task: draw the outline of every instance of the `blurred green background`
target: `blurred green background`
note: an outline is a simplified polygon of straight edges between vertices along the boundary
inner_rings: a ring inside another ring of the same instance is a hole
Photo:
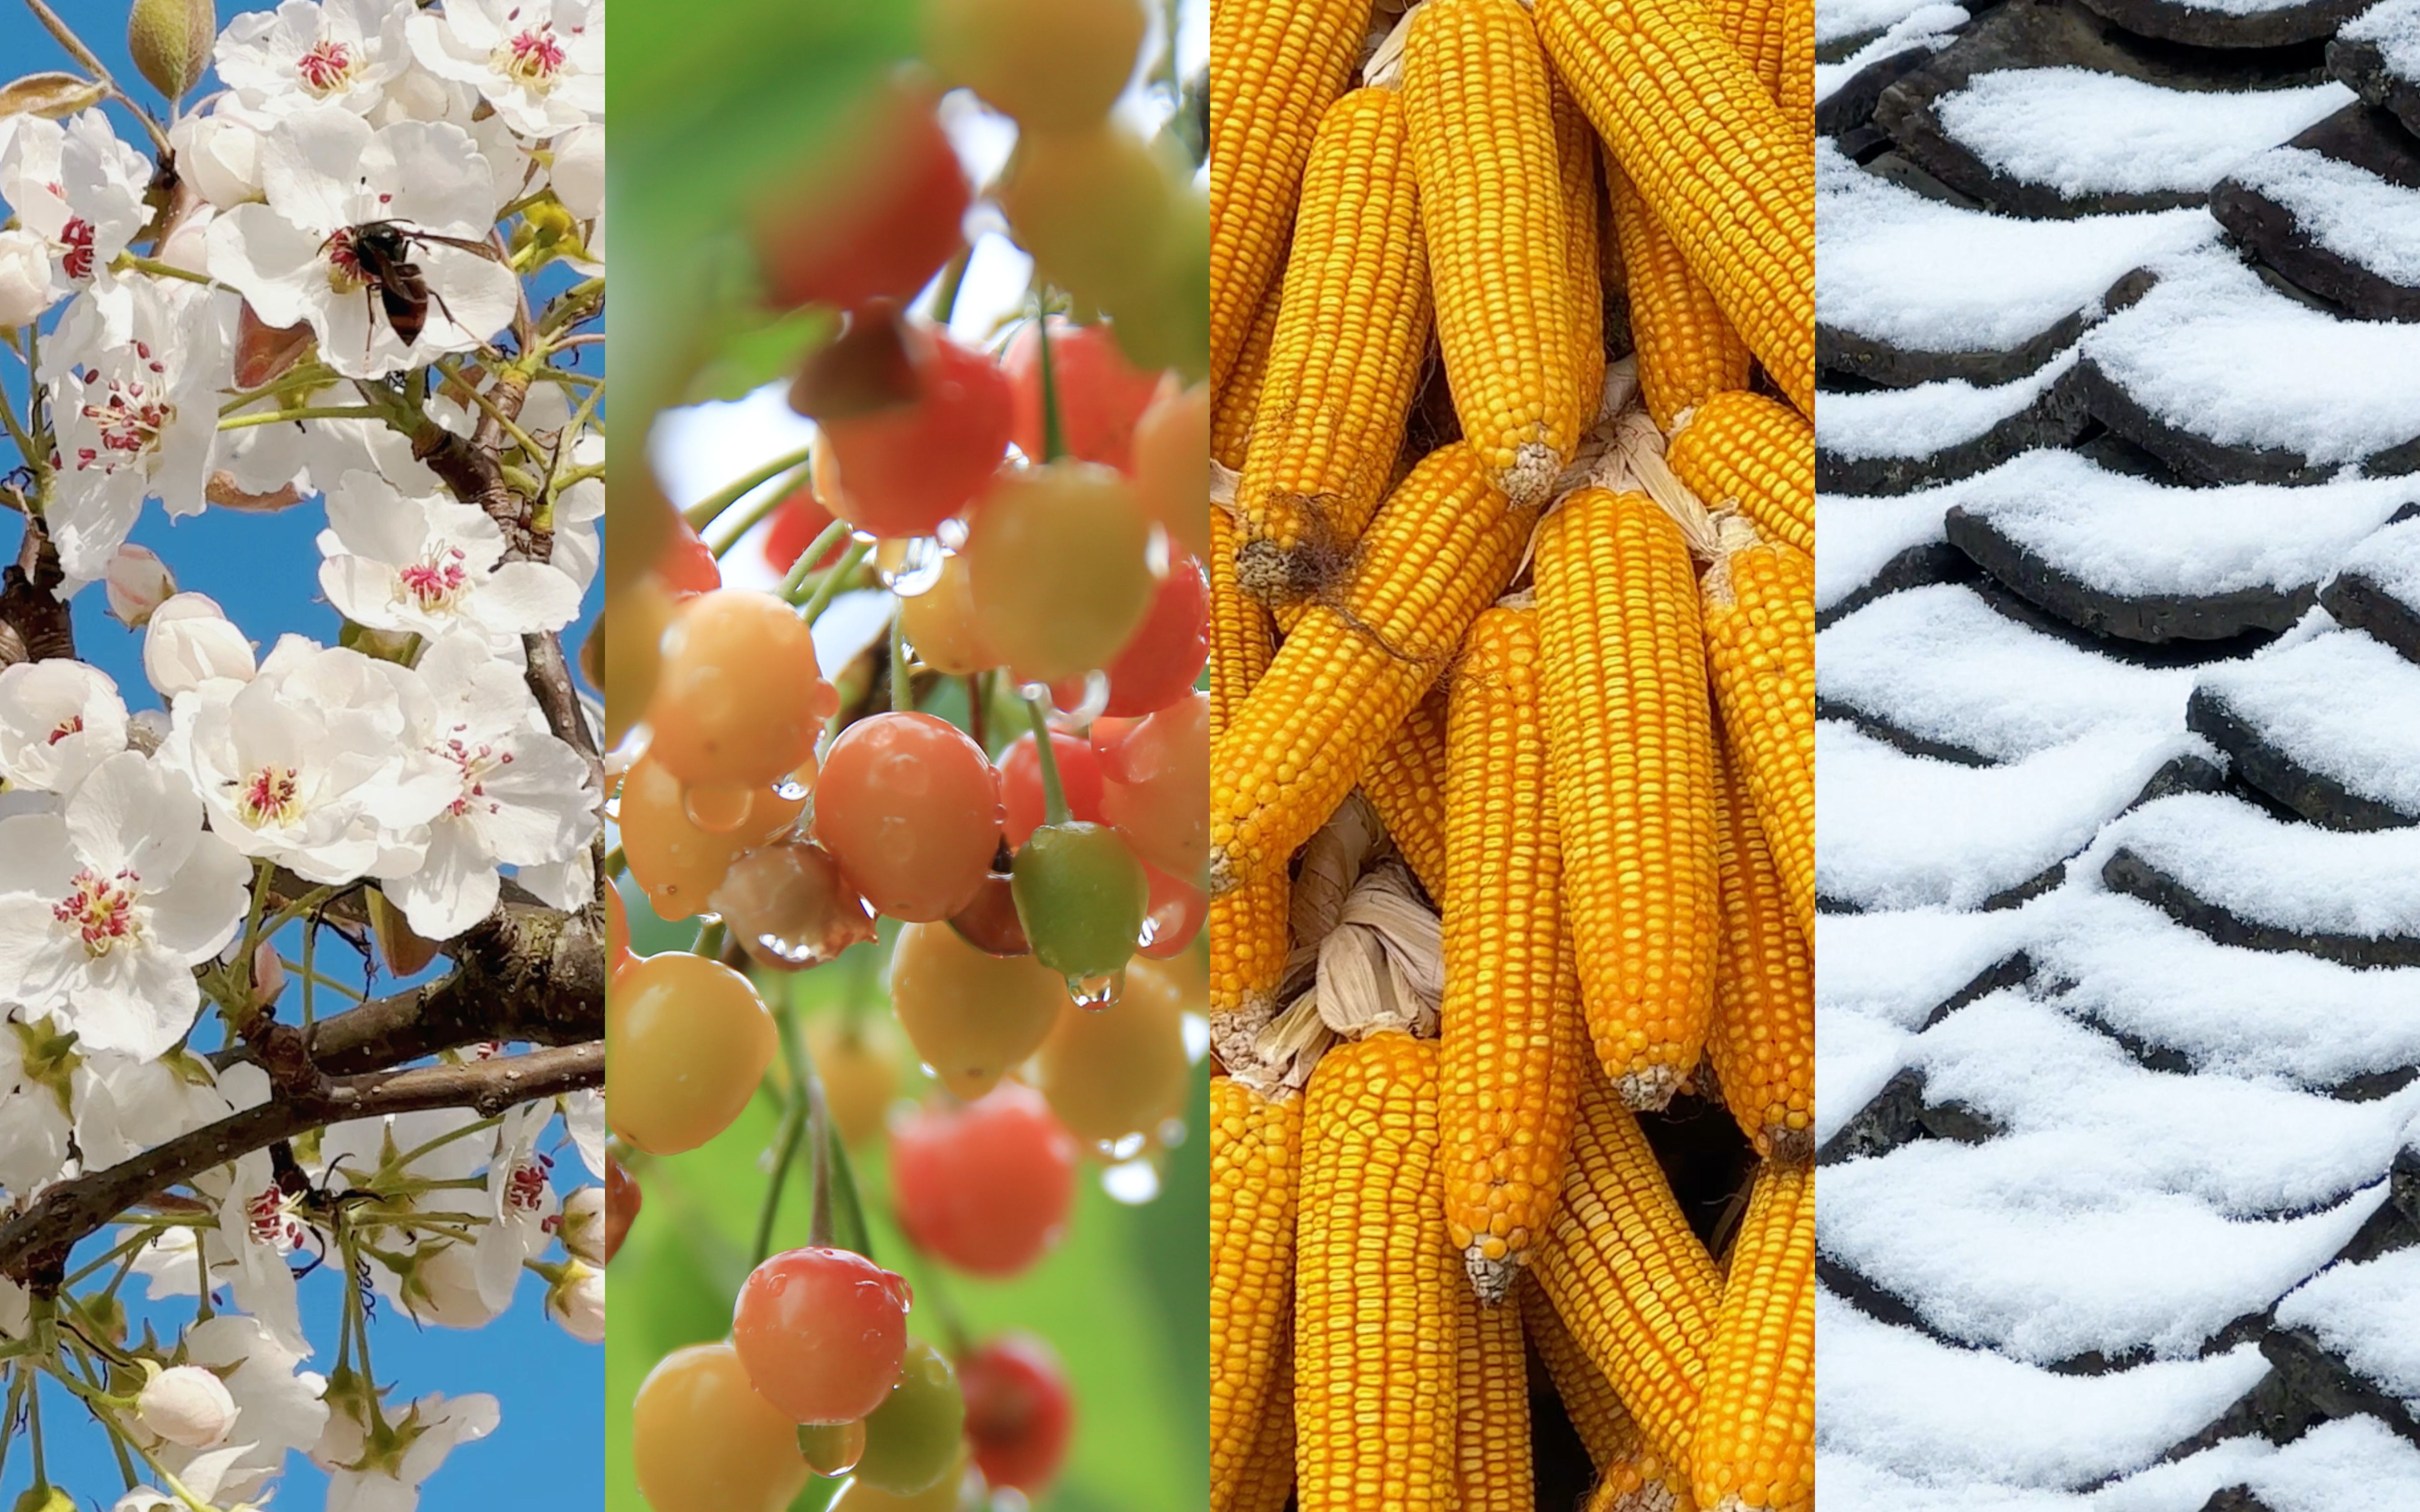
[[[1029,1273],[1001,1283],[953,1273],[910,1250],[892,1219],[879,1135],[853,1162],[879,1263],[907,1276],[917,1294],[910,1332],[942,1340],[941,1309],[954,1310],[974,1341],[1013,1327],[1042,1335],[1062,1357],[1075,1399],[1076,1426],[1068,1459],[1055,1487],[1032,1503],[1038,1512],[1188,1512],[1204,1504],[1207,1482],[1207,1059],[1196,1066],[1182,1143],[1161,1164],[1162,1189],[1152,1202],[1129,1207],[1102,1191],[1100,1160],[1089,1158],[1078,1171],[1078,1196],[1064,1242]],[[638,1165],[644,1205],[612,1269],[607,1365],[607,1505],[611,1512],[644,1512],[630,1468],[630,1402],[649,1368],[669,1350],[726,1335],[733,1298],[747,1271],[780,1110],[762,1095],[727,1132],[697,1151]],[[768,994],[788,991],[808,1026],[842,1011],[850,991],[871,993],[871,1011],[888,1015],[880,962],[862,960],[888,947],[858,947],[840,961],[796,976],[759,978]],[[696,926],[656,919],[636,888],[627,888],[635,948],[643,953],[690,946]],[[775,1251],[806,1242],[810,1188],[801,1158],[785,1193],[772,1239]],[[798,1507],[821,1508],[832,1484],[813,1484]],[[919,1096],[929,1084],[909,1067],[902,1078],[903,1096]]]

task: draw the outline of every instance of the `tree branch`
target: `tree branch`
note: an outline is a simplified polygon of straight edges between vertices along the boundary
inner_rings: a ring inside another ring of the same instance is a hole
[[[27,660],[74,656],[74,640],[68,604],[55,594],[65,577],[49,533],[39,516],[28,512],[18,561],[0,572],[0,623],[12,630],[23,643]]]
[[[56,1289],[72,1246],[142,1200],[256,1150],[336,1121],[441,1108],[466,1108],[489,1118],[520,1103],[602,1085],[606,1059],[601,1040],[498,1059],[327,1079],[316,1090],[287,1094],[177,1138],[116,1165],[65,1181],[46,1191],[26,1211],[0,1226],[0,1274],[42,1290]]]

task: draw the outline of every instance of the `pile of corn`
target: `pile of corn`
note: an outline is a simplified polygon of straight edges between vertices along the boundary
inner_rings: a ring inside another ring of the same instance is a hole
[[[1212,1512],[1532,1508],[1529,1356],[1534,1351],[1596,1469],[1591,1508],[1812,1509],[1813,1494],[1812,919],[1813,27],[1807,0],[1215,0],[1211,75],[1214,625],[1212,672],[1213,1208]],[[1720,1259],[1693,1228],[1647,1134],[1678,1094],[1727,1105],[1759,1160],[1718,1229]]]

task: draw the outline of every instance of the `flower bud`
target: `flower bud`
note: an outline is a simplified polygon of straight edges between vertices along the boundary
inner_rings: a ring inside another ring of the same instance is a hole
[[[143,628],[159,607],[177,593],[176,579],[154,552],[132,544],[120,546],[105,568],[105,586],[110,613],[130,628]]]
[[[256,947],[252,962],[252,983],[254,1003],[262,1006],[273,1006],[282,995],[287,983],[287,974],[274,941],[262,939]]]
[[[222,210],[262,197],[258,131],[225,108],[188,115],[171,128],[170,137],[180,174],[215,208]]]
[[[137,1412],[145,1427],[170,1443],[189,1448],[207,1448],[221,1442],[233,1425],[237,1410],[228,1390],[216,1375],[198,1366],[181,1365],[163,1371],[143,1388],[137,1399]]]
[[[53,303],[50,253],[44,238],[28,230],[0,230],[0,327],[15,327],[34,323]]]
[[[214,600],[196,593],[178,593],[158,605],[149,615],[144,656],[146,674],[163,698],[196,688],[205,682],[223,677],[250,682],[256,671],[251,645],[225,617]]]
[[[580,1187],[564,1199],[558,1230],[566,1250],[576,1258],[595,1267],[605,1264],[605,1192],[601,1184]]]
[[[128,48],[144,78],[173,102],[192,89],[209,66],[217,29],[213,0],[134,0],[129,15]]]
[[[574,1260],[567,1265],[561,1280],[549,1290],[546,1311],[574,1338],[589,1344],[602,1343],[606,1333],[605,1273]]]

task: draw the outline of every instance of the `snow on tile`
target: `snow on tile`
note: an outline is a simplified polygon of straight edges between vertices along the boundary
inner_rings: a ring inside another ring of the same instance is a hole
[[[2393,284],[2420,288],[2420,191],[2395,184],[2355,164],[2288,145],[2258,154],[2235,166],[2228,175],[2293,214],[2299,227],[2319,247]]]
[[[2343,556],[2341,570],[2359,573],[2403,604],[2420,607],[2420,516],[2389,526],[2366,537]]]
[[[2038,1134],[2080,1137],[2105,1151],[2094,1161],[2112,1187],[2196,1197],[2222,1214],[2247,1217],[2311,1211],[2372,1182],[2392,1162],[2420,1104],[2420,1087],[2385,1100],[2359,1103],[2223,1074],[2180,1074],[2148,1070],[2108,1038],[2021,990],[1989,994],[1917,1037],[1910,1061],[1924,1071],[1929,1100],[1962,1103],[1989,1118],[2011,1138]]]
[[[1819,1149],[1835,1135],[1869,1103],[1908,1062],[1918,1037],[1885,1021],[1844,1012],[1820,1016],[1816,1034],[1816,1087],[1812,1131]]]
[[[1835,1013],[1872,1018],[1911,1030],[1918,1028],[1931,1011],[1990,966],[2025,946],[2033,930],[2027,907],[1974,914],[1933,910],[1817,916],[1815,948],[1820,1038],[1825,1017]]]
[[[2188,1359],[2230,1321],[2262,1311],[2333,1257],[2387,1197],[2383,1180],[2315,1214],[2281,1219],[2230,1217],[2199,1197],[2162,1189],[2103,1129],[2001,1135],[1978,1145],[1922,1139],[1878,1156],[1825,1167],[1817,1222],[1818,1249],[1913,1306],[1930,1326],[1949,1337],[1993,1349],[2016,1361],[2046,1365],[2095,1350],[2113,1356],[2145,1349],[2160,1359]]]
[[[2093,1512],[2093,1503],[2075,1493],[2013,1488],[1961,1477],[1944,1481],[1918,1481],[1855,1458],[1819,1449],[1816,1458],[1817,1480],[1827,1504],[1866,1512]]]
[[[2009,350],[2081,309],[2092,308],[2120,277],[2154,257],[2211,242],[2216,224],[2199,208],[2035,222],[1932,201],[1859,168],[1827,143],[1821,143],[1817,162],[1817,317],[1822,324],[1905,350],[1954,352]]]
[[[2158,1363],[2099,1376],[2055,1374],[1987,1353],[1950,1347],[1912,1331],[1879,1323],[1828,1294],[1818,1295],[1816,1344],[1823,1373],[1817,1404],[1818,1445],[1825,1453],[1854,1457],[1874,1471],[1922,1483],[1978,1482],[2013,1489],[2072,1489],[2148,1464],[2172,1444],[2216,1418],[2267,1372],[2268,1365],[2251,1343],[2209,1359]],[[2007,1512],[2037,1512],[2021,1502]]]
[[[2203,193],[2251,153],[2283,143],[2354,100],[2353,92],[2339,84],[2239,93],[2173,90],[2137,79],[2071,67],[1997,69],[1977,75],[1964,87],[1939,98],[1934,109],[1946,135],[2006,177],[2049,187],[2070,201],[2109,193]]]
[[[2208,752],[2207,744],[2184,732],[2102,731],[2003,766],[1978,768],[1909,756],[1837,720],[1817,722],[1817,884],[1822,895],[1867,908],[1971,907],[2028,880],[2085,847],[2099,828],[2134,798],[2163,764],[2180,754]]]
[[[2420,438],[2420,324],[2341,319],[2280,294],[2226,251],[2208,250],[2176,255],[2159,263],[2160,281],[2141,301],[2086,333],[2082,349],[2136,402],[2165,424],[2226,445],[2270,448],[2297,453],[2319,467],[2349,463]]]
[[[2248,483],[2213,487],[2179,487],[2103,468],[2089,458],[2071,452],[2040,449],[1959,485],[1952,502],[1989,521],[1999,533],[2113,594],[2195,596],[2265,587],[2284,590],[2311,585],[2329,576],[2342,558],[2404,506],[2420,501],[2420,476],[2344,480],[2304,486]]]
[[[1969,11],[1962,6],[1935,1],[1916,7],[1884,32],[1838,63],[1817,63],[1814,69],[1814,100],[1819,105],[1867,68],[1886,57],[1919,47],[1935,52],[1947,47],[1953,39],[1952,33],[1970,19]]]
[[[1815,39],[1819,47],[1861,36],[1885,31],[1934,0],[1818,0],[1814,8]]]
[[[2337,35],[2349,40],[2366,41],[2378,44],[2390,72],[2406,79],[2420,79],[2420,0],[2386,0],[2346,24]]]
[[[2108,855],[2122,844],[2203,900],[2244,920],[2299,933],[2388,939],[2420,933],[2420,827],[2350,833],[2284,822],[2242,800],[2221,795],[2180,794],[2155,800],[2121,816],[2102,832],[2075,871],[2096,876]]]
[[[2338,629],[2229,665],[2205,670],[2201,687],[2298,766],[2335,780],[2348,791],[2408,816],[2420,817],[2420,665],[2412,664],[2387,645],[2360,631]]]
[[[2308,1329],[2329,1351],[2342,1359],[2355,1372],[2420,1411],[2420,1247],[2405,1247],[2363,1263],[2336,1265],[2315,1277],[2278,1304],[2276,1319],[2280,1326]]]
[[[1825,629],[1817,636],[1817,694],[1884,719],[1898,730],[2003,762],[2023,760],[2116,723],[2168,730],[2180,726],[2195,676],[2191,671],[2153,669],[2112,660],[2001,615],[1966,585],[1939,583],[1876,599]]]
[[[1819,613],[1857,592],[1898,554],[1916,546],[1946,543],[1942,517],[1957,497],[1954,485],[1896,496],[1819,495],[1816,503],[1817,536],[1815,602]],[[1840,396],[1825,395],[1819,400],[1819,413]]]
[[[2028,907],[2025,947],[2037,968],[2037,983],[2071,982],[2053,1006],[2185,1055],[2203,1071],[2250,1077],[2274,1077],[2309,1087],[2333,1087],[2355,1076],[2420,1064],[2420,969],[2360,969],[2299,953],[2262,951],[2218,944],[2136,898],[2071,886]]]
[[[2343,1512],[2350,1493],[2374,1508],[2420,1508],[2420,1449],[2373,1417],[2360,1416],[2319,1424],[2301,1438],[2250,1465],[2243,1478],[2273,1512]],[[2407,1330],[2402,1340],[2407,1348],[2420,1334]]]
[[[2275,1447],[2258,1436],[2231,1437],[2180,1459],[2153,1465],[2091,1493],[2086,1500],[2090,1512],[2203,1512],[2211,1497],[2220,1490],[2245,1483],[2248,1477],[2275,1456]]]
[[[2076,351],[2070,348],[2027,377],[1996,386],[1981,387],[1961,379],[1938,380],[1903,389],[1823,394],[1817,404],[1816,427],[1818,448],[1852,461],[1897,457],[1925,457],[1980,438],[2029,408],[2077,363]]]

